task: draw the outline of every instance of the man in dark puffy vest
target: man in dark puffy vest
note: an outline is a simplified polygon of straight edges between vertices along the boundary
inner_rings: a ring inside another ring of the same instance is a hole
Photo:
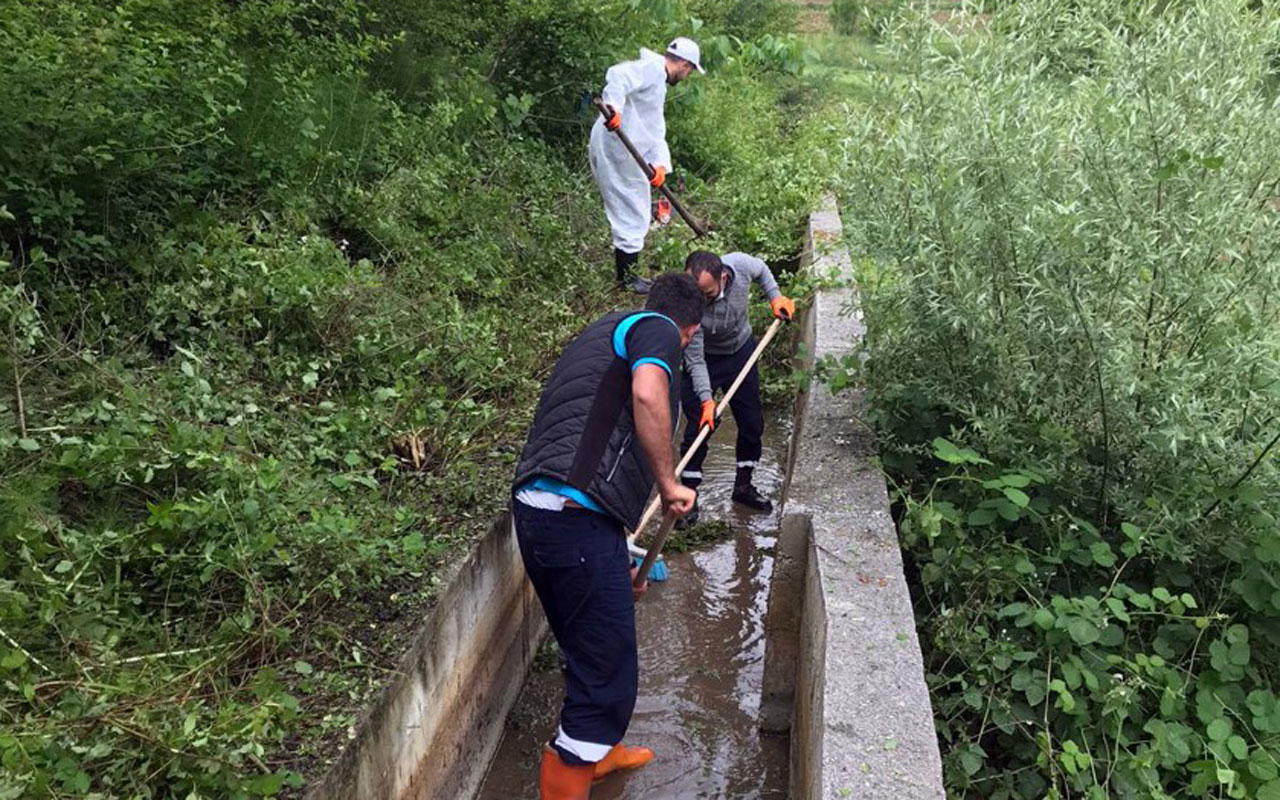
[[[638,671],[634,608],[632,569],[623,527],[636,527],[655,481],[666,512],[680,517],[696,502],[696,492],[675,480],[671,441],[678,412],[681,354],[699,328],[704,303],[695,280],[687,274],[667,274],[653,282],[644,312],[610,313],[589,326],[565,348],[544,389],[513,483],[513,516],[523,561],[566,660],[566,692],[557,732],[542,754],[541,797],[545,800],[586,800],[593,779],[620,768],[636,768],[654,758],[649,749],[620,745],[636,702]]]

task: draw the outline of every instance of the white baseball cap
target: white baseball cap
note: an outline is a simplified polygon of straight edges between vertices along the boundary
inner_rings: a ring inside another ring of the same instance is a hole
[[[705,74],[705,70],[700,63],[700,48],[694,41],[686,37],[676,37],[669,45],[665,52],[690,62],[700,74]]]

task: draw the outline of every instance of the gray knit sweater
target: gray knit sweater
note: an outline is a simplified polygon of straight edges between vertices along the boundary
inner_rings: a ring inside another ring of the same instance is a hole
[[[734,252],[722,256],[721,260],[728,268],[728,279],[720,297],[704,309],[701,326],[684,352],[684,365],[700,402],[713,398],[705,355],[729,355],[738,351],[751,335],[748,308],[751,281],[757,281],[769,301],[781,295],[777,282],[764,261],[744,253]]]

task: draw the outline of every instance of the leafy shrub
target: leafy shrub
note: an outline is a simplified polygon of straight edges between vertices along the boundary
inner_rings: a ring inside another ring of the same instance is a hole
[[[1215,3],[1170,6],[1135,29],[1112,25],[1130,12],[1124,2],[1035,0],[1010,6],[960,48],[922,16],[895,30],[888,42],[904,73],[879,85],[887,100],[877,114],[851,119],[844,197],[853,246],[871,257],[862,279],[871,338],[866,373],[890,471],[899,485],[901,532],[918,585],[917,611],[951,792],[974,797],[1275,797],[1280,791],[1280,623],[1280,471],[1277,467],[1280,343],[1275,294],[1280,285],[1280,226],[1271,171],[1280,158],[1269,57],[1280,41],[1280,20],[1273,6]]]
[[[899,0],[832,0],[829,11],[833,29],[840,33],[848,35],[860,35],[875,39],[881,38],[887,29],[894,14],[904,3]]]
[[[120,4],[20,3],[0,17],[0,39],[12,57],[0,63],[0,519],[0,797],[254,797],[296,792],[344,742],[355,713],[393,667],[416,613],[433,597],[441,573],[504,504],[512,462],[556,346],[611,303],[608,235],[583,156],[590,117],[573,106],[612,61],[695,25],[685,3],[372,2],[128,0]],[[794,49],[780,32],[747,58],[735,44],[719,64],[741,87],[700,97],[693,82],[672,95],[673,130],[694,102],[711,118],[728,118],[727,102],[770,111],[783,97],[777,78]],[[758,119],[751,148],[712,150],[700,157],[708,175],[746,174],[766,188],[816,176],[790,148],[802,137],[774,113]],[[697,179],[698,201],[716,209],[724,236],[789,253],[809,199],[793,190],[771,215],[767,235],[744,231],[754,196]],[[682,261],[688,237],[674,227],[654,234],[652,265]],[[768,142],[801,176],[757,170],[760,142]],[[758,2],[733,30],[745,32],[768,16]],[[679,160],[698,148],[687,138],[672,142]]]

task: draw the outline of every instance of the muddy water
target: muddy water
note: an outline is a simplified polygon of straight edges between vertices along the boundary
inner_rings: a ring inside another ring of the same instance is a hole
[[[657,758],[643,769],[612,775],[594,785],[591,800],[630,798],[760,798],[768,800],[786,798],[788,738],[758,732],[764,649],[763,625],[777,524],[776,514],[758,514],[730,503],[734,471],[734,425],[728,418],[713,438],[700,498],[703,520],[725,520],[734,534],[724,541],[669,558],[670,581],[653,583],[637,607],[640,673],[639,698],[626,741],[654,748]],[[506,733],[479,797],[485,800],[520,800],[538,797],[537,776],[541,748],[555,730],[564,683],[556,664],[532,674],[508,720]],[[766,429],[764,458],[755,473],[758,489],[778,502],[787,435],[771,414]]]

